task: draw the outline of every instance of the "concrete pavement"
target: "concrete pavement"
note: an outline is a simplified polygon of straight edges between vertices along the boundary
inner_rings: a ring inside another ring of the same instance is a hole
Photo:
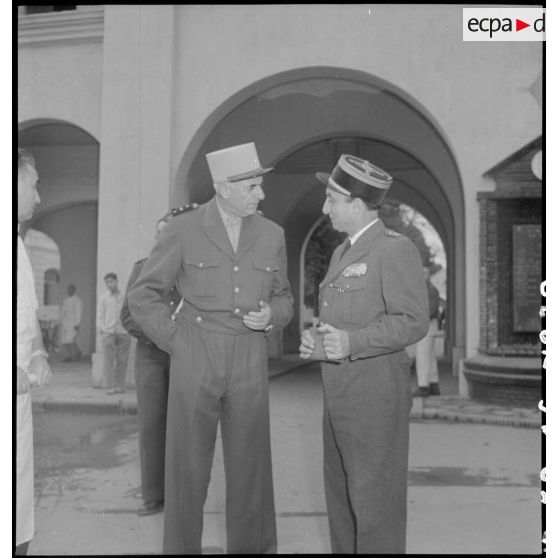
[[[411,423],[407,552],[430,554],[534,554],[540,552],[541,511],[539,474],[541,433],[534,429],[466,422],[415,419]],[[93,414],[43,411],[35,407],[36,536],[30,547],[30,555],[98,555],[157,554],[161,551],[163,514],[147,517],[137,517],[139,476],[137,427],[134,415],[111,413]],[[275,375],[270,386],[271,432],[279,553],[329,553],[330,549],[323,487],[321,426],[322,398],[318,366],[314,364],[295,369],[292,373]],[[222,449],[218,441],[204,515],[203,547],[206,554],[223,553],[226,548],[225,531],[225,500]],[[103,390],[94,390],[101,395],[108,397]]]
[[[107,390],[92,387],[91,376],[91,363],[85,360],[75,363],[61,363],[55,354],[50,360],[54,378],[49,385],[39,389],[33,389],[32,398],[34,407],[45,410],[77,412],[134,414],[138,411],[135,391],[132,386],[124,394],[114,395],[107,395]],[[491,424],[533,428],[539,428],[541,424],[541,412],[536,408],[506,407],[481,403],[458,396],[456,379],[452,377],[448,366],[439,363],[443,396],[414,399],[411,418],[417,420],[426,420],[430,419]],[[296,355],[286,355],[280,360],[269,360],[269,375],[273,378],[292,371],[300,367],[317,366],[301,359]]]

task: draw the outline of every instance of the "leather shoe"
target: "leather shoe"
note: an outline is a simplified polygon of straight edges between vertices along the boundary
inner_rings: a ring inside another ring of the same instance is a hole
[[[423,387],[419,386],[415,391],[413,394],[413,397],[427,397],[431,394],[430,393],[429,387]]]
[[[439,383],[435,382],[429,384],[429,394],[435,396],[439,396],[440,394],[440,392]]]
[[[142,516],[146,516],[158,513],[164,510],[164,501],[144,501],[137,511],[138,515]]]

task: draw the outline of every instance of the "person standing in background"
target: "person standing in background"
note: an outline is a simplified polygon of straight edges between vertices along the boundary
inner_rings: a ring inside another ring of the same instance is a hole
[[[161,349],[147,337],[131,317],[128,302],[128,293],[141,271],[147,259],[145,258],[136,262],[130,275],[120,316],[122,324],[131,335],[137,338],[135,361],[135,376],[138,411],[139,439],[142,503],[138,510],[138,515],[143,516],[155,514],[164,509],[164,492],[165,444],[170,361],[169,354]],[[171,210],[156,223],[156,239],[171,217],[195,208],[196,203]],[[171,319],[180,306],[181,297],[174,286],[165,298]]]
[[[34,487],[32,410],[30,389],[33,385],[40,386],[46,385],[50,381],[51,373],[47,360],[48,356],[43,347],[42,336],[37,317],[38,302],[35,291],[33,273],[22,238],[18,234],[17,247],[17,348],[16,405],[17,409],[16,442],[16,476],[15,555],[25,555],[34,533]],[[30,153],[22,149],[18,149],[18,233],[20,224],[31,219],[35,208],[41,201],[37,191],[38,177],[34,159]]]
[[[430,279],[430,269],[425,266],[423,268],[428,292],[429,306],[429,327],[427,335],[416,344],[416,355],[415,360],[418,386],[413,395],[415,397],[426,397],[430,395],[436,396],[440,395],[438,364],[435,352],[435,347],[436,335],[438,331],[438,324],[440,299],[439,292]]]
[[[98,304],[97,317],[97,326],[101,336],[103,356],[103,370],[104,378],[109,389],[107,393],[108,395],[125,393],[125,379],[131,340],[130,336],[124,328],[121,322],[120,315],[125,295],[119,290],[117,275],[111,272],[106,274],[104,278],[108,291],[101,296]]]
[[[60,339],[62,345],[61,350],[62,361],[71,361],[78,360],[81,354],[76,342],[77,335],[81,321],[82,315],[82,300],[77,296],[75,285],[70,284],[67,289],[68,296],[63,301],[60,308],[60,322],[61,326]]]

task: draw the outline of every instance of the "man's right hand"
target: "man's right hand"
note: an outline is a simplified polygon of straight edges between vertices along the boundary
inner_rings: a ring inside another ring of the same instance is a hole
[[[33,384],[39,387],[43,387],[50,382],[52,375],[48,361],[44,356],[37,356],[32,358],[29,370],[29,377]]]
[[[311,358],[314,351],[315,346],[315,342],[312,336],[308,330],[303,330],[301,337],[301,343],[299,347],[300,358],[307,359]]]
[[[22,394],[28,392],[30,389],[30,383],[27,374],[23,369],[18,366],[17,369],[17,395]]]

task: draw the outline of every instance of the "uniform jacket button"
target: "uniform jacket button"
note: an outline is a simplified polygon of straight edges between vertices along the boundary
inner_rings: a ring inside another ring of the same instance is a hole
[[[200,323],[202,321],[202,317],[201,316],[197,316],[196,318],[196,322]]]
[[[239,287],[235,287],[234,290],[235,293],[239,293],[240,292],[240,288]]]
[[[240,309],[239,308],[235,308],[234,312],[235,314],[239,314],[240,313]]]
[[[238,272],[239,270],[239,266],[236,266],[236,264],[233,268],[234,273],[235,272]]]

